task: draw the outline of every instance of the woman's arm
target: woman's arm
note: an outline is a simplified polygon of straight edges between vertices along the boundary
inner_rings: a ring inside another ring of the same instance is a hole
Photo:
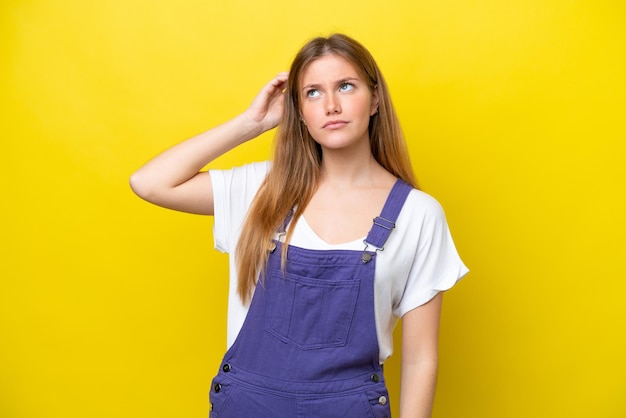
[[[400,418],[431,418],[436,385],[438,365],[438,336],[442,298],[442,292],[425,304],[406,313],[402,319],[402,359],[400,409]]]
[[[282,115],[284,99],[282,91],[287,79],[287,73],[280,73],[265,86],[253,101],[251,105],[245,112],[231,120],[210,130],[176,145],[155,157],[133,174],[130,180],[131,189],[140,197],[150,202],[163,207],[186,212],[213,215],[213,194],[209,172],[199,172],[207,164],[216,158],[239,145],[277,126]]]

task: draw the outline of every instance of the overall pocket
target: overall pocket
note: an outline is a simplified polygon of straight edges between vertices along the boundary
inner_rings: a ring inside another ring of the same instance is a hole
[[[378,418],[378,415],[373,415],[370,405],[365,393],[361,392],[344,394],[334,397],[327,397],[308,399],[303,399],[299,404],[298,411],[300,416],[320,418]]]
[[[390,418],[391,414],[388,391],[385,385],[381,383],[381,385],[375,388],[366,391],[366,397],[368,398],[371,411],[373,418]]]
[[[210,407],[210,411],[209,418],[215,418],[222,417],[227,411],[231,398],[230,394],[232,387],[231,383],[226,380],[219,374],[212,381],[209,395]]]
[[[292,343],[304,350],[345,346],[355,310],[360,284],[360,279],[350,278],[345,280],[310,278],[287,273],[285,278],[280,270],[270,271],[265,284],[267,299],[266,322],[265,329],[271,334],[285,342]]]

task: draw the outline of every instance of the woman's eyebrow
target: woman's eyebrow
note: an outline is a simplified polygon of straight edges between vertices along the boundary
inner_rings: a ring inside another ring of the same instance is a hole
[[[311,83],[313,84],[308,84],[302,87],[302,90],[311,89],[317,89],[321,86],[318,84]]]
[[[334,81],[334,85],[340,85],[347,82],[357,81],[361,80],[359,78],[355,77],[347,77],[339,79],[335,83]],[[309,83],[311,84],[304,85],[301,90],[311,89],[311,88],[315,89],[319,89],[322,85],[318,83]]]

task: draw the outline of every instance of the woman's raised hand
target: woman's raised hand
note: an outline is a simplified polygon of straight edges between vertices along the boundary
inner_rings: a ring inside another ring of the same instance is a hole
[[[131,186],[137,195],[150,202],[168,208],[187,212],[212,215],[214,211],[213,192],[209,172],[199,172],[206,164],[235,147],[277,126],[281,119],[284,106],[284,89],[289,75],[285,72],[277,75],[259,92],[248,109],[236,117],[212,129],[178,144],[156,156],[133,174],[130,180]]]
[[[262,132],[275,128],[279,123],[282,116],[284,105],[284,91],[288,77],[288,72],[281,72],[262,88],[243,115],[249,119],[252,123],[257,124]]]

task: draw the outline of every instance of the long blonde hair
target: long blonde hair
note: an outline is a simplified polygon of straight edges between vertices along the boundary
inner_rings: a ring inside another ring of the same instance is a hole
[[[285,93],[284,112],[274,140],[274,156],[272,166],[254,199],[245,220],[236,250],[238,278],[238,293],[244,303],[248,302],[258,278],[263,276],[269,253],[268,248],[275,233],[290,211],[295,208],[291,224],[284,241],[289,242],[296,220],[301,216],[317,187],[322,157],[322,151],[300,119],[300,106],[299,85],[303,72],[311,62],[323,56],[335,54],[349,61],[366,83],[372,92],[376,91],[379,99],[378,112],[370,117],[369,130],[371,151],[377,162],[395,176],[417,187],[407,150],[405,140],[384,79],[370,52],[356,41],[343,34],[333,34],[327,38],[319,37],[307,42],[293,60]],[[283,264],[286,259],[287,245],[282,250]]]

